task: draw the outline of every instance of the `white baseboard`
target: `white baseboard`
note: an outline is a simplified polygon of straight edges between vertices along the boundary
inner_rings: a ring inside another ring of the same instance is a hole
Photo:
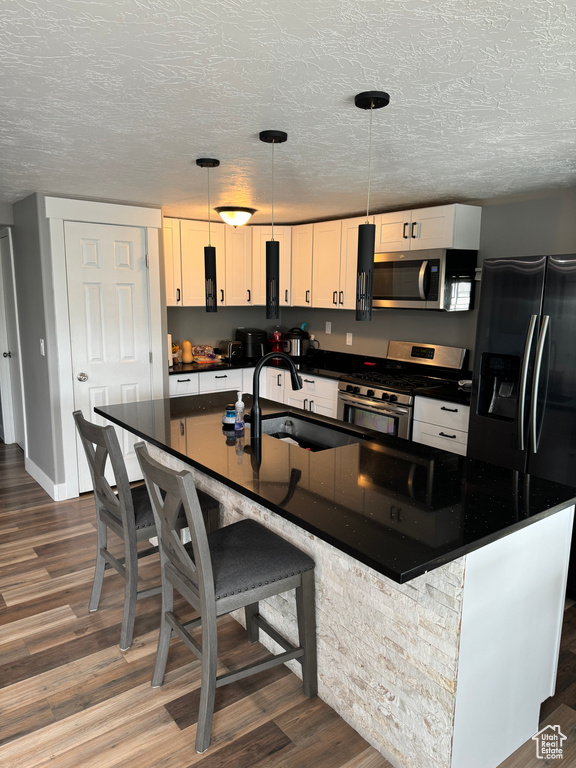
[[[67,493],[66,483],[56,484],[33,462],[27,457],[25,457],[25,469],[33,478],[51,497],[55,501],[65,500],[69,497]]]

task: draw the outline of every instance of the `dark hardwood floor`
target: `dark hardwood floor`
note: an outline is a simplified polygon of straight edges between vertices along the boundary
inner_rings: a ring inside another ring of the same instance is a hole
[[[200,763],[203,768],[391,768],[389,764],[320,699],[309,700],[302,694],[300,680],[282,666],[218,691],[212,746],[203,756],[193,752],[199,691],[199,664],[178,640],[172,644],[166,683],[159,689],[150,688],[160,606],[159,596],[138,602],[134,644],[125,654],[118,649],[123,597],[121,578],[107,574],[99,611],[88,613],[96,541],[92,494],[67,502],[54,502],[24,470],[22,452],[17,446],[0,444],[0,767],[9,768],[183,768]],[[566,610],[556,696],[542,705],[543,722],[558,723],[567,737],[563,767],[576,765],[576,605]],[[221,619],[219,635],[222,669],[233,668],[268,652],[259,644],[250,647],[240,626],[230,618]],[[540,768],[547,763],[535,757],[534,742],[529,742],[503,764],[501,768]],[[143,581],[159,579],[157,561],[141,568]]]

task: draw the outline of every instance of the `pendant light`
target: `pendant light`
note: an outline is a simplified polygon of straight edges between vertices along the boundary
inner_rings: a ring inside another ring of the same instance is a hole
[[[207,187],[208,209],[208,245],[204,249],[205,281],[205,290],[206,312],[217,312],[217,288],[216,265],[216,250],[211,244],[211,220],[210,197],[210,184],[209,180],[210,168],[214,168],[220,166],[220,161],[216,159],[206,158],[196,159],[196,163],[199,167],[207,169]]]
[[[272,144],[272,180],[271,231],[271,240],[266,242],[266,319],[278,319],[279,315],[279,242],[274,240],[274,148],[275,144],[283,143],[287,141],[287,133],[282,131],[274,130],[268,130],[260,132],[259,137],[261,141]]]
[[[367,219],[365,224],[359,225],[358,230],[357,282],[356,291],[356,321],[370,321],[372,317],[374,257],[375,235],[375,224],[369,224],[370,185],[372,134],[372,116],[373,110],[387,106],[390,98],[387,93],[380,91],[371,91],[358,94],[355,98],[355,106],[365,110],[370,110],[370,125],[369,138],[368,171]]]
[[[214,209],[220,216],[224,222],[236,228],[237,227],[246,224],[257,209],[235,206],[222,206]]]

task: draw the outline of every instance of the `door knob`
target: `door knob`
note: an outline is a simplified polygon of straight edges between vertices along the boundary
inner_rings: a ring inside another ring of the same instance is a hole
[[[11,353],[9,350],[8,352],[4,352],[3,355],[4,358],[11,358]]]
[[[77,375],[77,379],[82,382],[84,382],[88,380],[88,376],[86,373],[82,372],[81,372]]]

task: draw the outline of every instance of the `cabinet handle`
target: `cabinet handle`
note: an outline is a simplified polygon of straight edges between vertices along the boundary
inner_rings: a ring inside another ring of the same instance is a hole
[[[227,378],[227,375],[215,375],[215,379],[218,379]]]
[[[306,303],[310,303],[310,290],[306,290],[305,295],[305,299]]]
[[[417,239],[417,232],[418,222],[413,222],[411,226],[411,237],[415,239],[416,237]]]
[[[303,402],[304,410],[307,410],[307,406],[308,400],[306,397]]]
[[[343,299],[343,291],[340,291],[339,294],[339,302],[342,306],[344,302]]]
[[[185,431],[184,424],[181,420],[180,425],[180,433],[183,437]]]
[[[314,401],[312,400],[310,401],[309,410],[311,412],[313,412]]]
[[[184,383],[189,382],[192,380],[188,378],[189,379],[178,379],[177,382],[180,383]]]
[[[441,432],[440,431],[439,436],[440,436],[452,439],[456,439],[456,435],[451,435]]]
[[[288,304],[288,289],[286,289],[285,292],[285,303]]]
[[[281,378],[282,374],[277,374],[277,386],[280,387],[281,385]]]
[[[223,304],[224,300],[224,290],[222,289],[220,289],[221,295],[221,301]]]
[[[337,305],[337,291],[334,291],[333,294],[333,304],[336,305]]]
[[[408,239],[408,232],[409,222],[405,222],[403,225],[403,236],[402,234],[403,239]]]
[[[178,287],[176,290],[177,297],[176,298],[176,302],[179,303],[180,301],[181,295],[181,291]]]
[[[458,408],[448,408],[442,405],[440,409],[445,411],[452,412],[458,412]]]
[[[304,379],[303,381],[306,383],[314,383],[314,380]]]
[[[247,302],[250,303],[251,301],[251,293],[250,289],[247,289]]]

